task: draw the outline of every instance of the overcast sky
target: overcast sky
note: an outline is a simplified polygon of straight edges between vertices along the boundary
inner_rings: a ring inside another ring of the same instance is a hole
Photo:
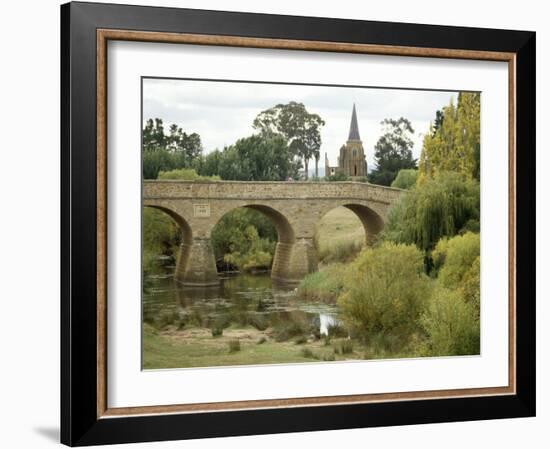
[[[200,135],[206,153],[234,143],[237,139],[253,134],[252,122],[258,113],[277,104],[292,101],[303,102],[309,112],[319,114],[326,123],[322,129],[321,164],[324,168],[324,153],[328,154],[331,165],[336,165],[339,149],[347,139],[353,103],[356,104],[360,133],[370,170],[373,166],[374,146],[383,131],[380,122],[385,118],[398,118],[402,116],[410,120],[414,129],[414,157],[419,158],[423,138],[437,110],[448,104],[452,97],[456,103],[457,92],[443,92],[362,88],[284,85],[256,83],[180,80],[143,79],[143,119],[162,117],[166,131],[169,124],[176,123],[187,133],[195,132]]]

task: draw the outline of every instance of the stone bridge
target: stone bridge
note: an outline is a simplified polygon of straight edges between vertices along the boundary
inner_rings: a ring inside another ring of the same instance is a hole
[[[299,282],[306,274],[317,270],[317,255],[313,240],[317,222],[329,211],[340,206],[350,209],[358,216],[364,226],[368,242],[382,230],[389,208],[401,195],[403,190],[357,182],[247,182],[235,181],[207,182],[156,180],[143,182],[143,205],[161,210],[173,218],[182,230],[182,242],[177,259],[175,278],[184,284],[194,286],[217,285],[219,281],[214,255],[210,241],[211,232],[220,219],[227,213],[239,207],[248,207],[259,211],[271,219],[277,229],[278,237],[271,274],[274,280],[291,283]]]

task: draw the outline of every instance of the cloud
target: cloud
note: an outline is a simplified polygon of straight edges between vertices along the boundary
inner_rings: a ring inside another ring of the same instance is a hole
[[[153,79],[147,78],[143,80],[143,119],[161,117],[166,125],[176,123],[187,132],[197,132],[201,137],[206,152],[232,144],[239,138],[253,134],[252,122],[258,113],[277,104],[298,101],[304,103],[308,111],[317,113],[327,122],[321,133],[322,141],[321,154],[327,153],[331,164],[335,164],[339,148],[347,140],[352,104],[356,104],[360,131],[369,165],[373,167],[374,145],[382,133],[381,121],[385,118],[398,118],[402,116],[410,120],[415,131],[413,154],[419,158],[423,138],[436,111],[449,103],[452,98],[456,102],[457,92],[326,86],[194,80]]]

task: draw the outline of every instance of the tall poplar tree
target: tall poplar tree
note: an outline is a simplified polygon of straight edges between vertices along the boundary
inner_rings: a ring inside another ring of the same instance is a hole
[[[460,92],[458,98],[457,105],[451,100],[448,106],[444,107],[442,112],[438,111],[435,123],[431,125],[430,132],[425,135],[419,163],[419,179],[422,183],[426,178],[431,178],[436,174],[443,171],[450,171],[460,173],[466,176],[479,180],[480,150],[480,93]]]

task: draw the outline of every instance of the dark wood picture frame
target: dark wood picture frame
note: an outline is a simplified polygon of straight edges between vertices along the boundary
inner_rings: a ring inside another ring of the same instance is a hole
[[[453,421],[535,416],[535,33],[530,32],[241,13],[70,2],[61,7],[61,203],[61,441],[70,446],[367,427]],[[505,387],[464,390],[434,391],[267,401],[245,401],[229,403],[108,409],[106,405],[106,200],[106,45],[109,40],[127,40],[394,55],[508,61],[510,74],[509,139],[509,252],[510,322],[509,386]]]

